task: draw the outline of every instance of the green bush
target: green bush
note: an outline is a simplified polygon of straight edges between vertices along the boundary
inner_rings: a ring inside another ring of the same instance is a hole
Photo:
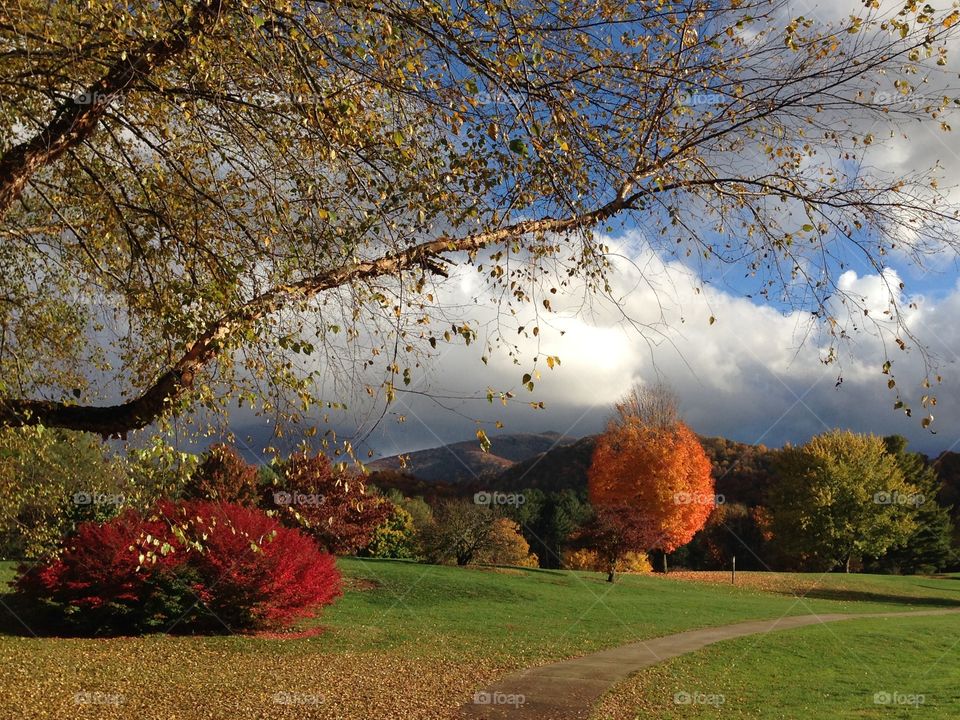
[[[71,531],[77,523],[87,520],[103,521],[113,517],[129,499],[130,486],[122,466],[98,436],[85,433],[29,427],[14,429],[0,429],[0,555],[4,558],[39,558],[49,553],[63,536]]]
[[[389,517],[375,529],[370,542],[362,554],[371,557],[405,559],[413,559],[417,557],[416,542],[417,544],[416,529],[412,515],[401,507],[395,505]]]

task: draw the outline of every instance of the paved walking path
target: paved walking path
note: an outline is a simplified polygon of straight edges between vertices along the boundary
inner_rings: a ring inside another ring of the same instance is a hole
[[[582,720],[588,718],[595,704],[605,692],[640,669],[677,656],[696,651],[715,642],[751,635],[844,620],[869,618],[906,617],[958,613],[959,609],[938,609],[918,611],[877,613],[803,615],[745,622],[719,627],[694,630],[632,643],[573,659],[527,669],[509,676],[474,697],[481,702],[470,702],[461,708],[459,716],[465,720],[507,718],[514,720]],[[523,704],[511,703],[518,696],[523,696]]]

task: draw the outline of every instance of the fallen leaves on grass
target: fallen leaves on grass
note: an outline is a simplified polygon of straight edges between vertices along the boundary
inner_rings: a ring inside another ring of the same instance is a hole
[[[0,664],[5,671],[0,679],[0,705],[9,716],[26,720],[54,718],[96,718],[100,720],[308,720],[352,720],[360,718],[440,720],[446,718],[478,688],[490,683],[504,671],[491,661],[443,658],[408,658],[392,652],[332,653],[315,640],[277,642],[253,638],[190,638],[162,636],[103,640],[57,640],[5,638],[0,643]]]
[[[670,579],[729,585],[767,592],[796,595],[804,595],[814,589],[826,586],[820,574],[803,575],[795,573],[757,572],[737,572],[736,582],[732,583],[730,571],[696,571],[680,570],[671,572],[665,576],[656,576]]]
[[[345,591],[367,591],[374,590],[380,587],[381,583],[375,580],[350,576],[344,576],[342,580],[342,586]]]
[[[322,634],[327,630],[322,626],[316,626],[307,629],[275,632],[269,631],[260,631],[250,634],[250,636],[261,639],[276,640],[294,640],[315,637]]]
[[[658,720],[665,718],[707,717],[711,718],[724,717],[727,710],[727,695],[720,693],[723,703],[710,705],[685,703],[684,700],[698,694],[705,698],[718,696],[718,689],[702,686],[690,680],[698,676],[694,670],[684,675],[668,664],[648,667],[618,685],[610,692],[603,696],[590,715],[591,720]],[[736,701],[732,696],[731,705]],[[730,691],[724,688],[725,694]]]

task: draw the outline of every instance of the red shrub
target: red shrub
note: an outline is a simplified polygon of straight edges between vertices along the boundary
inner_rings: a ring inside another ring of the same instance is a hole
[[[310,538],[255,509],[224,503],[192,501],[176,503],[164,502],[146,519],[132,510],[104,524],[84,523],[63,544],[61,554],[40,568],[22,568],[16,586],[20,596],[53,604],[65,618],[84,630],[221,629],[275,628],[312,614],[318,606],[329,604],[340,594],[340,578],[332,556],[321,552]]]
[[[150,593],[149,581],[154,572],[173,568],[185,559],[182,552],[155,556],[156,562],[144,565],[146,554],[160,549],[152,544],[155,537],[162,545],[169,537],[169,526],[160,519],[146,520],[131,509],[107,523],[84,522],[79,525],[75,533],[64,540],[61,553],[41,567],[22,566],[16,585],[18,592],[35,598],[48,600],[63,607],[65,613],[89,618],[96,625],[106,624],[109,617],[117,618],[119,626],[125,624],[126,617],[137,612]]]
[[[183,530],[186,537],[203,545],[202,552],[191,552],[190,566],[198,571],[203,583],[198,592],[206,607],[218,618],[231,627],[278,627],[298,618],[311,615],[314,607],[331,603],[340,593],[340,578],[333,556],[319,552],[316,543],[298,530],[285,527],[259,510],[236,505],[207,502],[190,502],[167,507],[165,513],[170,521]]]

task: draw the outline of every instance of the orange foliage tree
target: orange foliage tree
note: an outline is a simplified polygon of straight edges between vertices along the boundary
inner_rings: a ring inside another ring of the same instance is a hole
[[[597,513],[599,527],[608,530],[599,534],[605,538],[604,554],[609,561],[609,578],[612,582],[616,562],[625,552],[659,550],[667,554],[689,542],[704,525],[715,505],[714,483],[711,473],[711,465],[696,435],[680,421],[665,425],[650,425],[635,417],[621,417],[611,424],[597,442],[588,475],[589,498]]]

